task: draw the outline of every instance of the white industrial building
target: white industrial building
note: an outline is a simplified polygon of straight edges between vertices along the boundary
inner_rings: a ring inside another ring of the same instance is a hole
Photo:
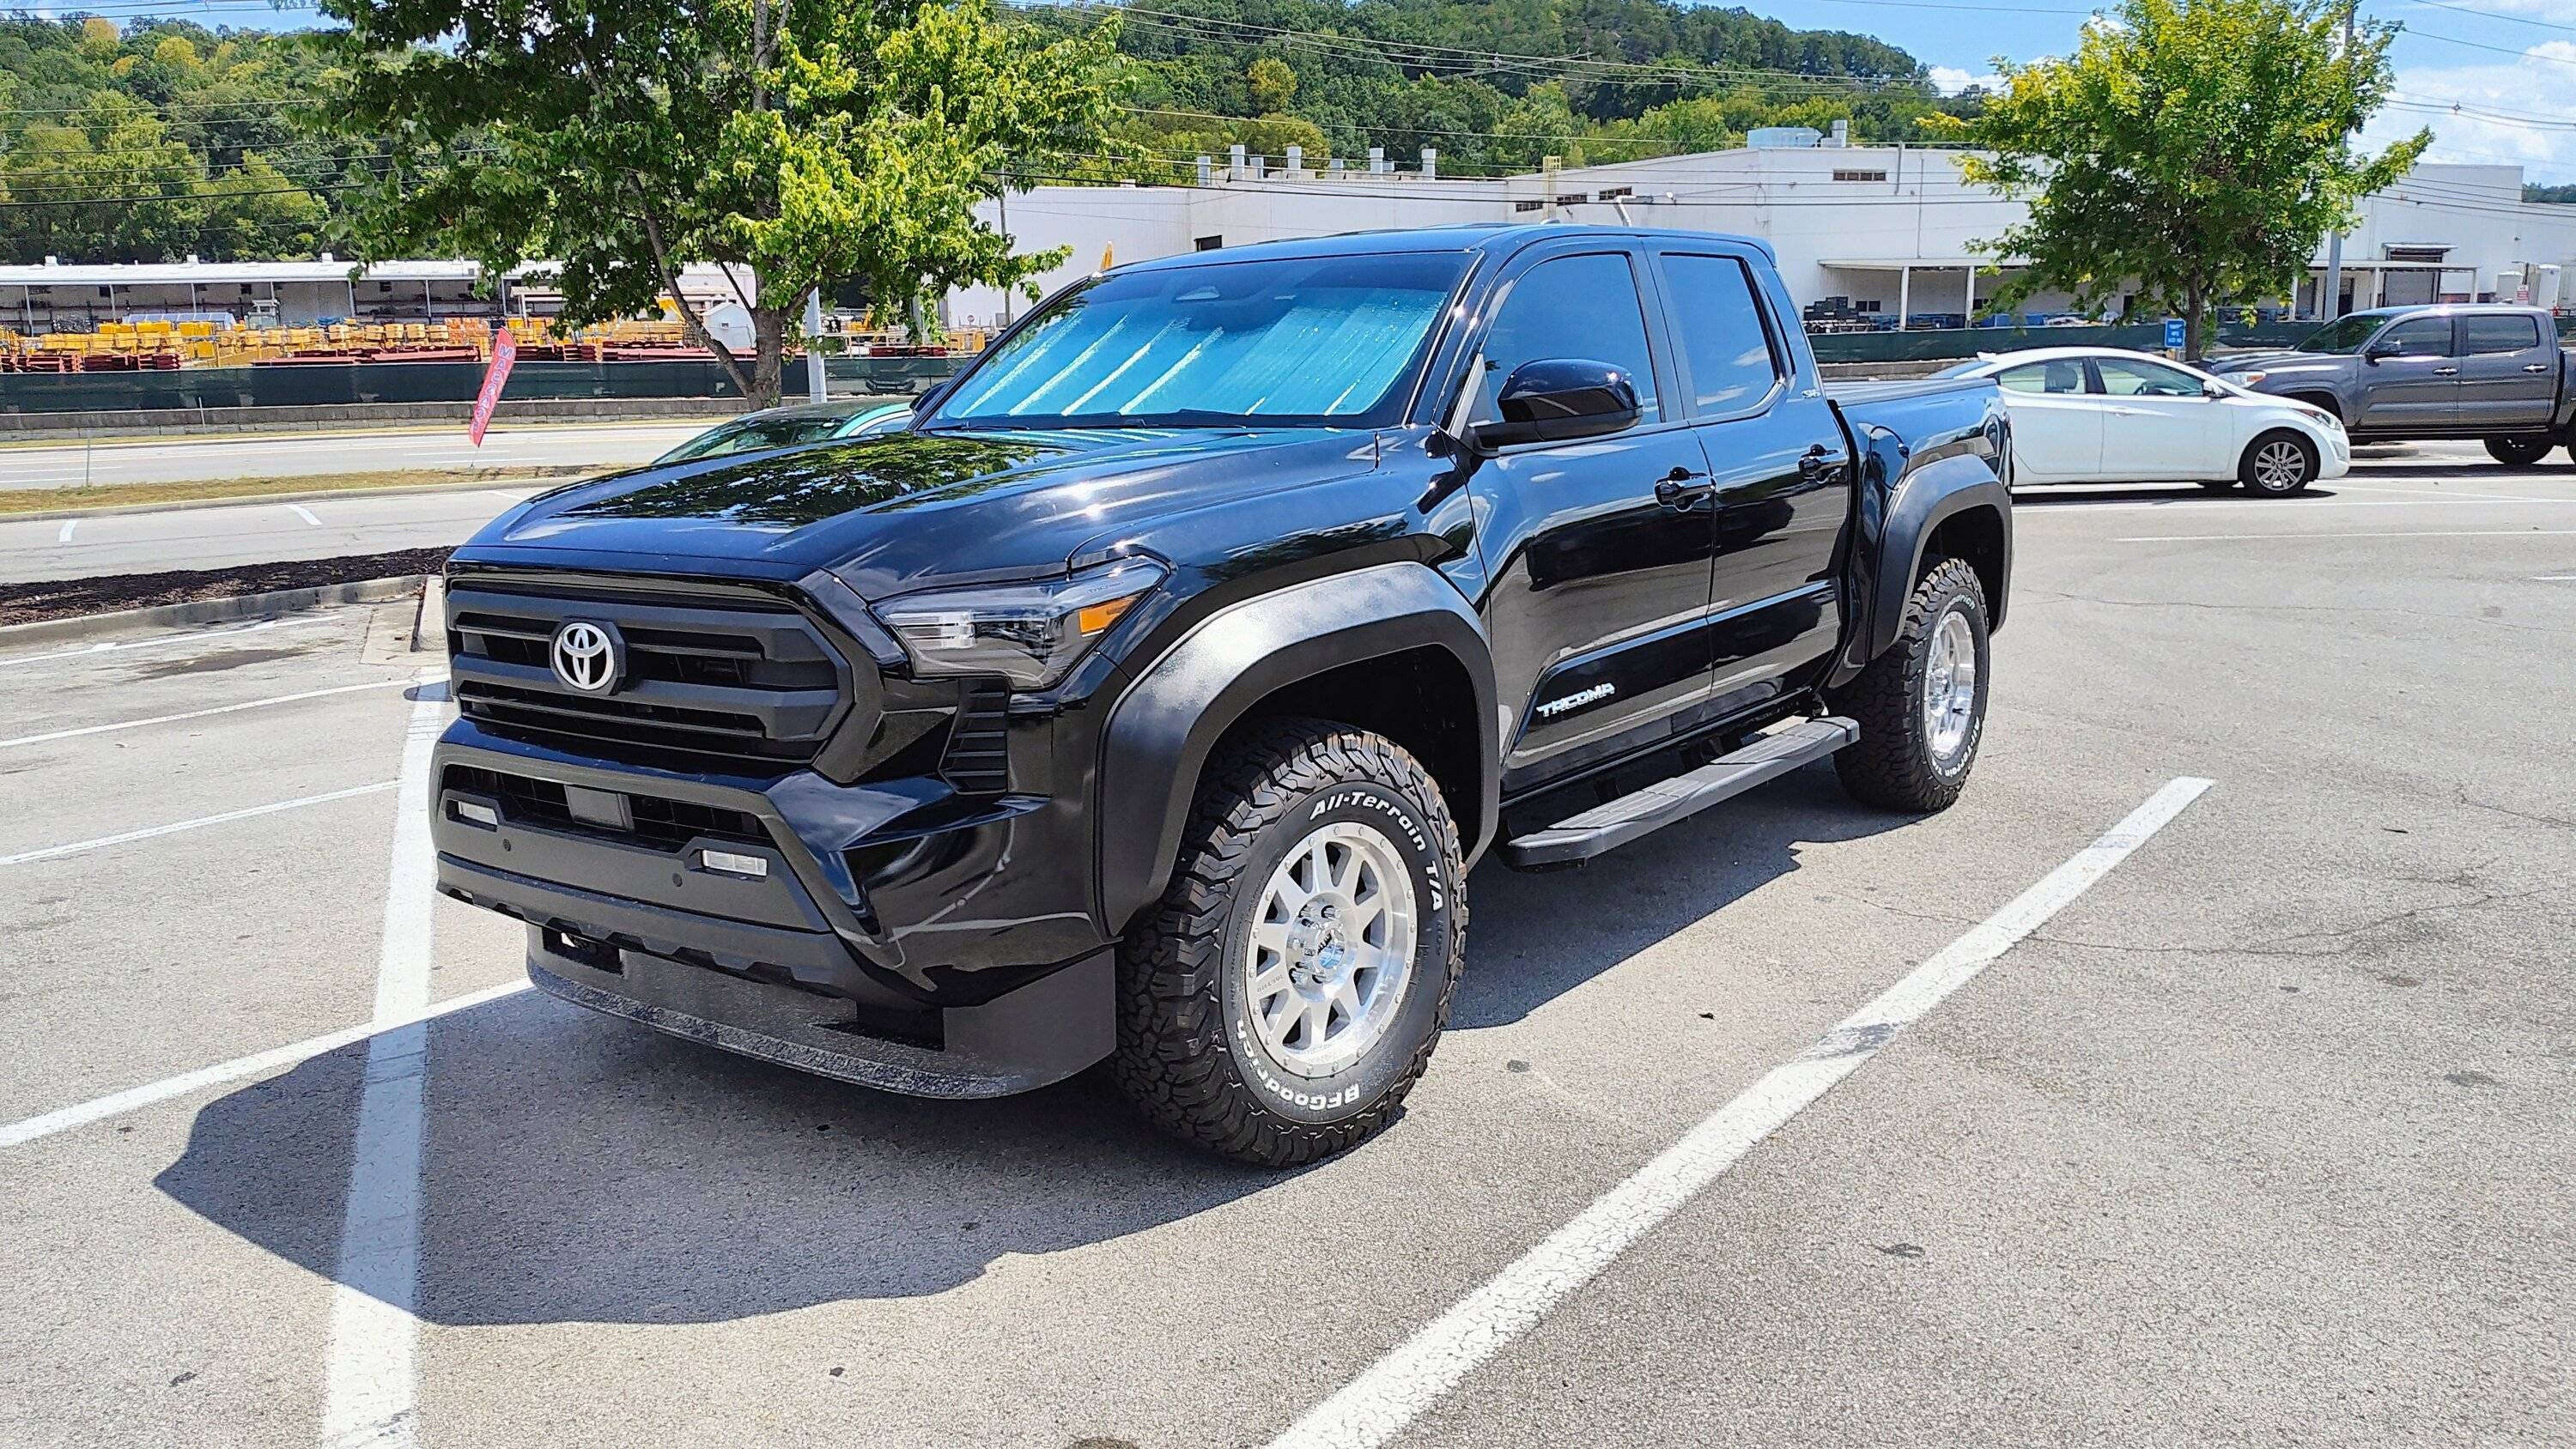
[[[1435,152],[1403,167],[1376,153],[1346,161],[1234,155],[1204,160],[1192,185],[1048,186],[982,204],[981,213],[1029,252],[1069,246],[1069,261],[1038,279],[1048,291],[1110,263],[1265,241],[1373,229],[1557,218],[1755,235],[1775,247],[1788,289],[1818,327],[1957,326],[2000,284],[1996,266],[1973,248],[2018,220],[2023,207],[1960,180],[1957,151],[1839,144],[1838,138],[1787,127],[1746,148],[1496,178],[1442,177]],[[327,255],[313,261],[91,265],[70,261],[0,267],[0,324],[25,333],[92,330],[101,321],[208,313],[298,327],[323,322],[552,315],[560,304],[538,265],[513,272],[493,296],[476,296],[479,267],[468,261],[393,261],[358,270]],[[2342,249],[2343,311],[2385,303],[2502,298],[2576,310],[2576,206],[2523,203],[2518,166],[2425,165],[2365,204]],[[947,299],[951,326],[990,327],[1027,307],[988,288],[968,288]],[[694,267],[682,279],[690,299],[710,307],[735,295],[719,267]],[[2324,242],[2294,304],[2300,316],[2322,316]],[[2063,312],[2067,298],[2040,296],[2026,313]]]
[[[326,253],[313,260],[264,262],[202,262],[88,264],[51,258],[39,264],[0,266],[0,325],[27,335],[92,331],[102,322],[146,319],[231,321],[243,325],[306,327],[339,322],[430,321],[452,317],[552,316],[562,303],[544,263],[514,269],[490,295],[477,295],[481,266],[465,260],[405,260],[360,267]],[[721,267],[684,268],[680,283],[690,299],[710,307],[735,296]]]
[[[1491,179],[1439,177],[1433,152],[1416,168],[1397,169],[1382,161],[1316,164],[1301,156],[1210,158],[1195,185],[1050,187],[1014,194],[982,211],[1028,251],[1069,245],[1071,260],[1040,279],[1049,290],[1112,261],[1134,261],[1198,249],[1377,228],[1558,218],[1753,235],[1773,245],[1792,296],[1859,325],[1955,325],[2000,283],[1996,263],[1973,248],[2022,218],[2023,206],[1961,181],[1958,151],[1851,145],[1793,129],[1747,148]],[[2576,206],[2523,203],[2519,167],[2427,164],[2360,206],[2361,221],[2342,243],[2342,311],[2391,303],[2524,297],[2547,306],[2576,306]],[[1026,307],[989,289],[965,289],[950,299],[952,324],[986,326]],[[2322,238],[2310,277],[2293,303],[2301,316],[2320,316],[2327,252]],[[2063,311],[2067,298],[2039,296],[2025,306],[2031,312]]]

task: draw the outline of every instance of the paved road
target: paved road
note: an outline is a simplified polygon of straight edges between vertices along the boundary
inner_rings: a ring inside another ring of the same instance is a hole
[[[64,519],[0,520],[0,583],[201,569],[459,544],[501,510],[540,491],[535,485],[393,493],[361,493],[291,502],[252,502],[151,512],[107,513]]]
[[[1816,768],[1571,874],[1481,871],[1456,1021],[1401,1123],[1349,1157],[1282,1177],[1217,1165],[1147,1134],[1091,1079],[999,1103],[923,1103],[800,1078],[517,992],[372,1038],[191,1086],[183,1074],[400,1011],[404,984],[441,1003],[517,980],[518,931],[423,890],[418,839],[397,821],[407,733],[445,714],[405,697],[418,662],[385,652],[404,609],[343,610],[256,629],[0,654],[0,1443],[308,1445],[338,1434],[425,1445],[1220,1445],[1264,1443],[1581,1214],[1851,1012],[2056,870],[2178,776],[2215,782],[2169,826],[1443,1394],[1436,1359],[1395,1374],[1402,1444],[2563,1444],[2575,1409],[2576,1021],[2565,974],[2575,929],[2576,475],[2359,478],[2308,502],[2071,496],[2025,506],[1984,758],[1957,808],[1921,821],[1854,808]],[[174,1078],[162,1099],[14,1143],[8,1125]]]
[[[0,583],[214,567],[450,545],[462,542],[502,508],[537,491],[527,486],[388,495],[366,494],[293,503],[254,502],[149,513],[103,514],[76,520],[0,520]],[[2455,489],[2515,477],[2494,466],[2474,444],[2376,448],[2360,465],[2353,483],[2431,480],[2434,489]],[[2035,501],[2107,491],[2138,496],[2114,487],[2036,491],[2024,496]],[[2205,497],[2198,488],[2156,489],[2153,496],[2194,504]],[[2329,484],[2315,497],[2288,506],[2311,506],[2339,493]]]
[[[717,421],[706,418],[585,425],[525,425],[490,429],[480,450],[469,444],[461,425],[433,430],[319,433],[307,436],[207,437],[165,441],[103,441],[95,445],[43,445],[0,448],[0,489],[54,489],[75,486],[473,467],[623,466],[646,462]]]

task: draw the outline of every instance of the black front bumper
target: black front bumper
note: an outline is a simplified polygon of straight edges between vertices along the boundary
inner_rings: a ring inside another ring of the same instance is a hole
[[[990,1096],[1044,1086],[1100,1060],[1115,1042],[1108,943],[1086,909],[1090,877],[1047,843],[1063,824],[1045,797],[960,798],[934,779],[842,787],[807,769],[766,780],[681,773],[578,757],[457,721],[433,754],[433,833],[442,893],[528,922],[531,979],[555,995],[695,1039],[846,1080],[924,1096]],[[577,818],[554,803],[565,792],[593,792],[588,803],[626,801],[627,824]],[[708,867],[708,850],[760,860],[761,877]]]

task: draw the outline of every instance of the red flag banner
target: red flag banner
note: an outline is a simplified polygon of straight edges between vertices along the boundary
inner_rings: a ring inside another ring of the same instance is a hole
[[[515,360],[516,350],[514,335],[505,327],[496,334],[493,353],[471,417],[469,433],[471,444],[479,448]]]

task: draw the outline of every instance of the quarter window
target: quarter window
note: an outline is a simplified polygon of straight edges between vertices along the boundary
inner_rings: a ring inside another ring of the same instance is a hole
[[[2472,355],[2517,353],[2538,348],[2542,344],[2537,318],[2521,315],[2495,315],[2491,316],[2472,316],[2466,320],[2467,352]]]
[[[1537,264],[1515,281],[1485,338],[1473,421],[1499,421],[1498,393],[1515,368],[1534,360],[1577,359],[1607,363],[1630,372],[1640,401],[1641,420],[1651,422],[1660,417],[1640,298],[1627,257],[1605,253],[1554,258]]]
[[[1723,256],[1665,255],[1661,261],[1680,352],[1687,367],[1697,412],[1710,415],[1734,412],[1761,403],[1778,383],[1781,373],[1750,279],[1742,262]]]

